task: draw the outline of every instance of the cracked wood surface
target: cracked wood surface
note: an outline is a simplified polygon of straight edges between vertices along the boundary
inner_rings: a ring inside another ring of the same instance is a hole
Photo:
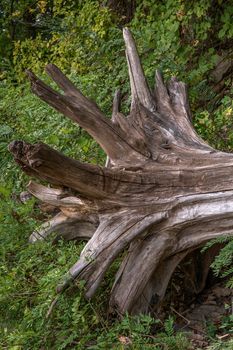
[[[33,93],[84,128],[100,145],[108,157],[105,167],[84,163],[66,156],[42,143],[32,145],[22,141],[14,141],[9,145],[9,149],[24,172],[34,178],[45,181],[53,186],[48,187],[33,181],[28,186],[28,191],[39,200],[57,207],[60,212],[31,235],[30,242],[48,238],[53,231],[65,239],[84,239],[88,241],[80,256],[58,286],[57,291],[61,292],[77,279],[85,280],[86,297],[90,298],[94,295],[111,264],[122,253],[124,257],[116,276],[110,298],[110,308],[121,314],[128,312],[132,313],[147,312],[158,309],[162,302],[170,279],[177,265],[191,252],[201,247],[211,239],[233,234],[233,155],[214,150],[199,137],[193,127],[186,85],[174,78],[165,83],[160,72],[156,71],[154,92],[148,85],[133,37],[128,28],[123,30],[132,97],[130,114],[126,117],[121,112],[121,91],[116,91],[113,102],[112,119],[106,118],[98,106],[82,94],[79,90],[55,65],[49,64],[45,69],[63,93],[54,90],[28,71]]]

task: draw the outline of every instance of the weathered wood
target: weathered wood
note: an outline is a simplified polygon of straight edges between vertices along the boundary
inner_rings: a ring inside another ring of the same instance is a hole
[[[47,238],[53,231],[66,239],[89,239],[79,259],[69,270],[56,291],[61,292],[77,279],[86,280],[86,297],[91,298],[99,286],[108,268],[119,255],[124,253],[124,258],[119,269],[111,292],[110,307],[120,313],[154,312],[160,308],[170,279],[176,267],[189,253],[202,246],[211,239],[233,234],[233,155],[217,151],[205,143],[197,134],[193,127],[186,86],[173,77],[165,85],[161,73],[157,71],[155,77],[156,85],[153,94],[148,86],[133,37],[128,29],[124,29],[123,34],[125,42],[132,97],[131,114],[126,118],[120,111],[121,93],[116,92],[113,103],[112,119],[107,119],[97,105],[82,94],[64,74],[55,65],[48,65],[46,69],[48,73],[65,94],[57,93],[35,76],[32,72],[28,72],[33,92],[43,100],[76,122],[97,140],[108,156],[105,167],[83,163],[65,156],[44,144],[31,145],[22,141],[14,141],[9,147],[17,162],[28,175],[49,182],[54,187],[49,187],[33,182],[29,184],[28,189],[36,198],[55,207],[60,212],[31,235],[30,242]],[[206,261],[202,283],[203,288],[209,266]]]
[[[114,125],[110,120],[106,118],[96,104],[90,101],[79,92],[74,86],[55,65],[48,65],[47,71],[57,84],[64,90],[65,94],[63,95],[57,92],[43,82],[38,78],[29,69],[27,73],[31,83],[32,91],[39,97],[57,110],[76,122],[87,131],[90,135],[94,137],[110,158],[114,161],[127,159],[128,160],[140,161],[140,159],[144,159],[144,152],[146,156],[147,154],[146,150],[142,151],[137,149],[134,143],[133,133],[130,139],[126,139],[126,135],[117,128]]]
[[[82,221],[77,220],[77,218],[71,218],[66,215],[62,213],[58,213],[55,217],[41,225],[41,227],[33,232],[29,238],[29,242],[33,243],[39,240],[45,240],[52,233],[56,233],[58,237],[62,237],[66,240],[72,240],[76,239],[83,240],[89,240],[92,236],[97,226],[96,224],[90,222]]]
[[[116,90],[113,101],[112,116],[112,120],[114,124],[115,120],[116,119],[114,119],[117,114],[120,113],[121,101],[121,94],[120,90]]]
[[[152,96],[147,83],[140,60],[137,50],[135,42],[131,33],[128,28],[123,28],[123,37],[125,42],[126,50],[126,56],[127,60],[130,79],[132,107],[133,110],[138,104],[141,104],[147,108],[152,112],[155,110],[155,102]]]

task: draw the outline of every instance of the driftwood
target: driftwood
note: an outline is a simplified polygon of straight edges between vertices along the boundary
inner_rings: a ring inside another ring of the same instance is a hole
[[[193,127],[186,86],[173,77],[166,85],[160,72],[156,72],[153,92],[148,86],[134,41],[130,31],[126,28],[123,32],[126,48],[132,99],[130,115],[126,117],[120,112],[120,94],[117,90],[113,103],[113,111],[112,120],[108,119],[94,102],[85,97],[57,67],[51,64],[46,67],[47,72],[64,93],[62,94],[52,89],[28,70],[28,76],[31,82],[32,91],[40,98],[84,128],[99,144],[107,154],[108,159],[105,167],[83,163],[65,156],[46,145],[41,143],[32,145],[22,141],[15,141],[10,144],[9,148],[24,172],[35,178],[45,180],[53,186],[48,188],[32,181],[28,187],[28,191],[40,200],[59,208],[60,212],[49,223],[45,223],[38,232],[31,233],[30,242],[47,237],[50,232],[55,231],[66,239],[87,239],[88,241],[77,263],[71,267],[57,291],[61,292],[76,279],[86,280],[86,297],[91,298],[99,286],[107,270],[115,259],[124,251],[124,258],[117,273],[110,297],[110,306],[121,314],[127,312],[134,314],[158,309],[163,299],[170,279],[177,265],[189,254],[202,246],[208,241],[233,232],[233,155],[214,150],[199,137]]]

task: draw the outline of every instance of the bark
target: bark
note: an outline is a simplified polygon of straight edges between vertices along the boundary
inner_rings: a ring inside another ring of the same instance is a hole
[[[28,72],[33,92],[40,98],[84,128],[100,145],[106,153],[107,159],[105,167],[83,163],[69,158],[41,143],[32,145],[22,141],[15,141],[8,146],[16,161],[29,176],[46,181],[53,186],[47,187],[35,182],[29,184],[28,191],[38,199],[59,209],[59,213],[37,231],[33,232],[30,238],[31,242],[47,238],[50,233],[55,232],[66,239],[87,239],[88,241],[77,262],[70,269],[57,288],[60,293],[77,279],[86,280],[86,297],[90,298],[94,295],[111,264],[120,254],[124,253],[124,258],[115,279],[110,298],[110,308],[122,314],[126,312],[134,313],[147,312],[158,310],[163,300],[168,284],[177,265],[190,253],[201,247],[210,239],[233,234],[233,156],[213,149],[198,136],[193,127],[186,85],[174,78],[165,84],[160,72],[156,71],[154,92],[150,89],[146,80],[134,40],[129,30],[125,27],[123,34],[125,42],[132,98],[130,115],[126,118],[120,111],[120,91],[116,92],[113,103],[112,119],[107,119],[97,105],[82,94],[56,66],[49,64],[46,70],[64,93],[57,92],[36,77],[32,72]],[[204,288],[210,262],[207,258],[197,292]]]

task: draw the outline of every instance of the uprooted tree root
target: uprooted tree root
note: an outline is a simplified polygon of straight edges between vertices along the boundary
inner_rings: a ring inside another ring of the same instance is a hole
[[[121,313],[128,312],[134,314],[158,308],[165,294],[168,283],[176,267],[187,255],[201,247],[208,241],[233,232],[233,155],[214,150],[197,135],[193,127],[185,84],[174,78],[165,84],[161,74],[157,71],[155,77],[156,82],[154,92],[149,88],[141,65],[136,46],[130,31],[126,28],[123,32],[125,42],[131,89],[132,100],[130,113],[126,118],[120,111],[121,96],[118,90],[114,96],[112,120],[107,118],[95,103],[86,98],[56,66],[49,64],[46,68],[47,72],[64,93],[62,94],[52,89],[28,70],[28,76],[31,82],[32,91],[40,98],[84,128],[99,144],[107,154],[108,160],[105,167],[83,163],[65,156],[46,145],[41,143],[32,145],[22,141],[14,141],[8,147],[25,173],[32,177],[48,181],[53,187],[48,187],[32,181],[27,188],[35,197],[58,208],[60,212],[30,237],[31,242],[43,239],[53,231],[67,239],[89,239],[75,265],[71,267],[56,291],[61,292],[76,279],[86,280],[86,297],[91,298],[99,286],[108,268],[121,252],[127,252],[116,275],[110,298],[110,307]],[[201,282],[203,287],[209,263],[203,267],[204,274]]]

